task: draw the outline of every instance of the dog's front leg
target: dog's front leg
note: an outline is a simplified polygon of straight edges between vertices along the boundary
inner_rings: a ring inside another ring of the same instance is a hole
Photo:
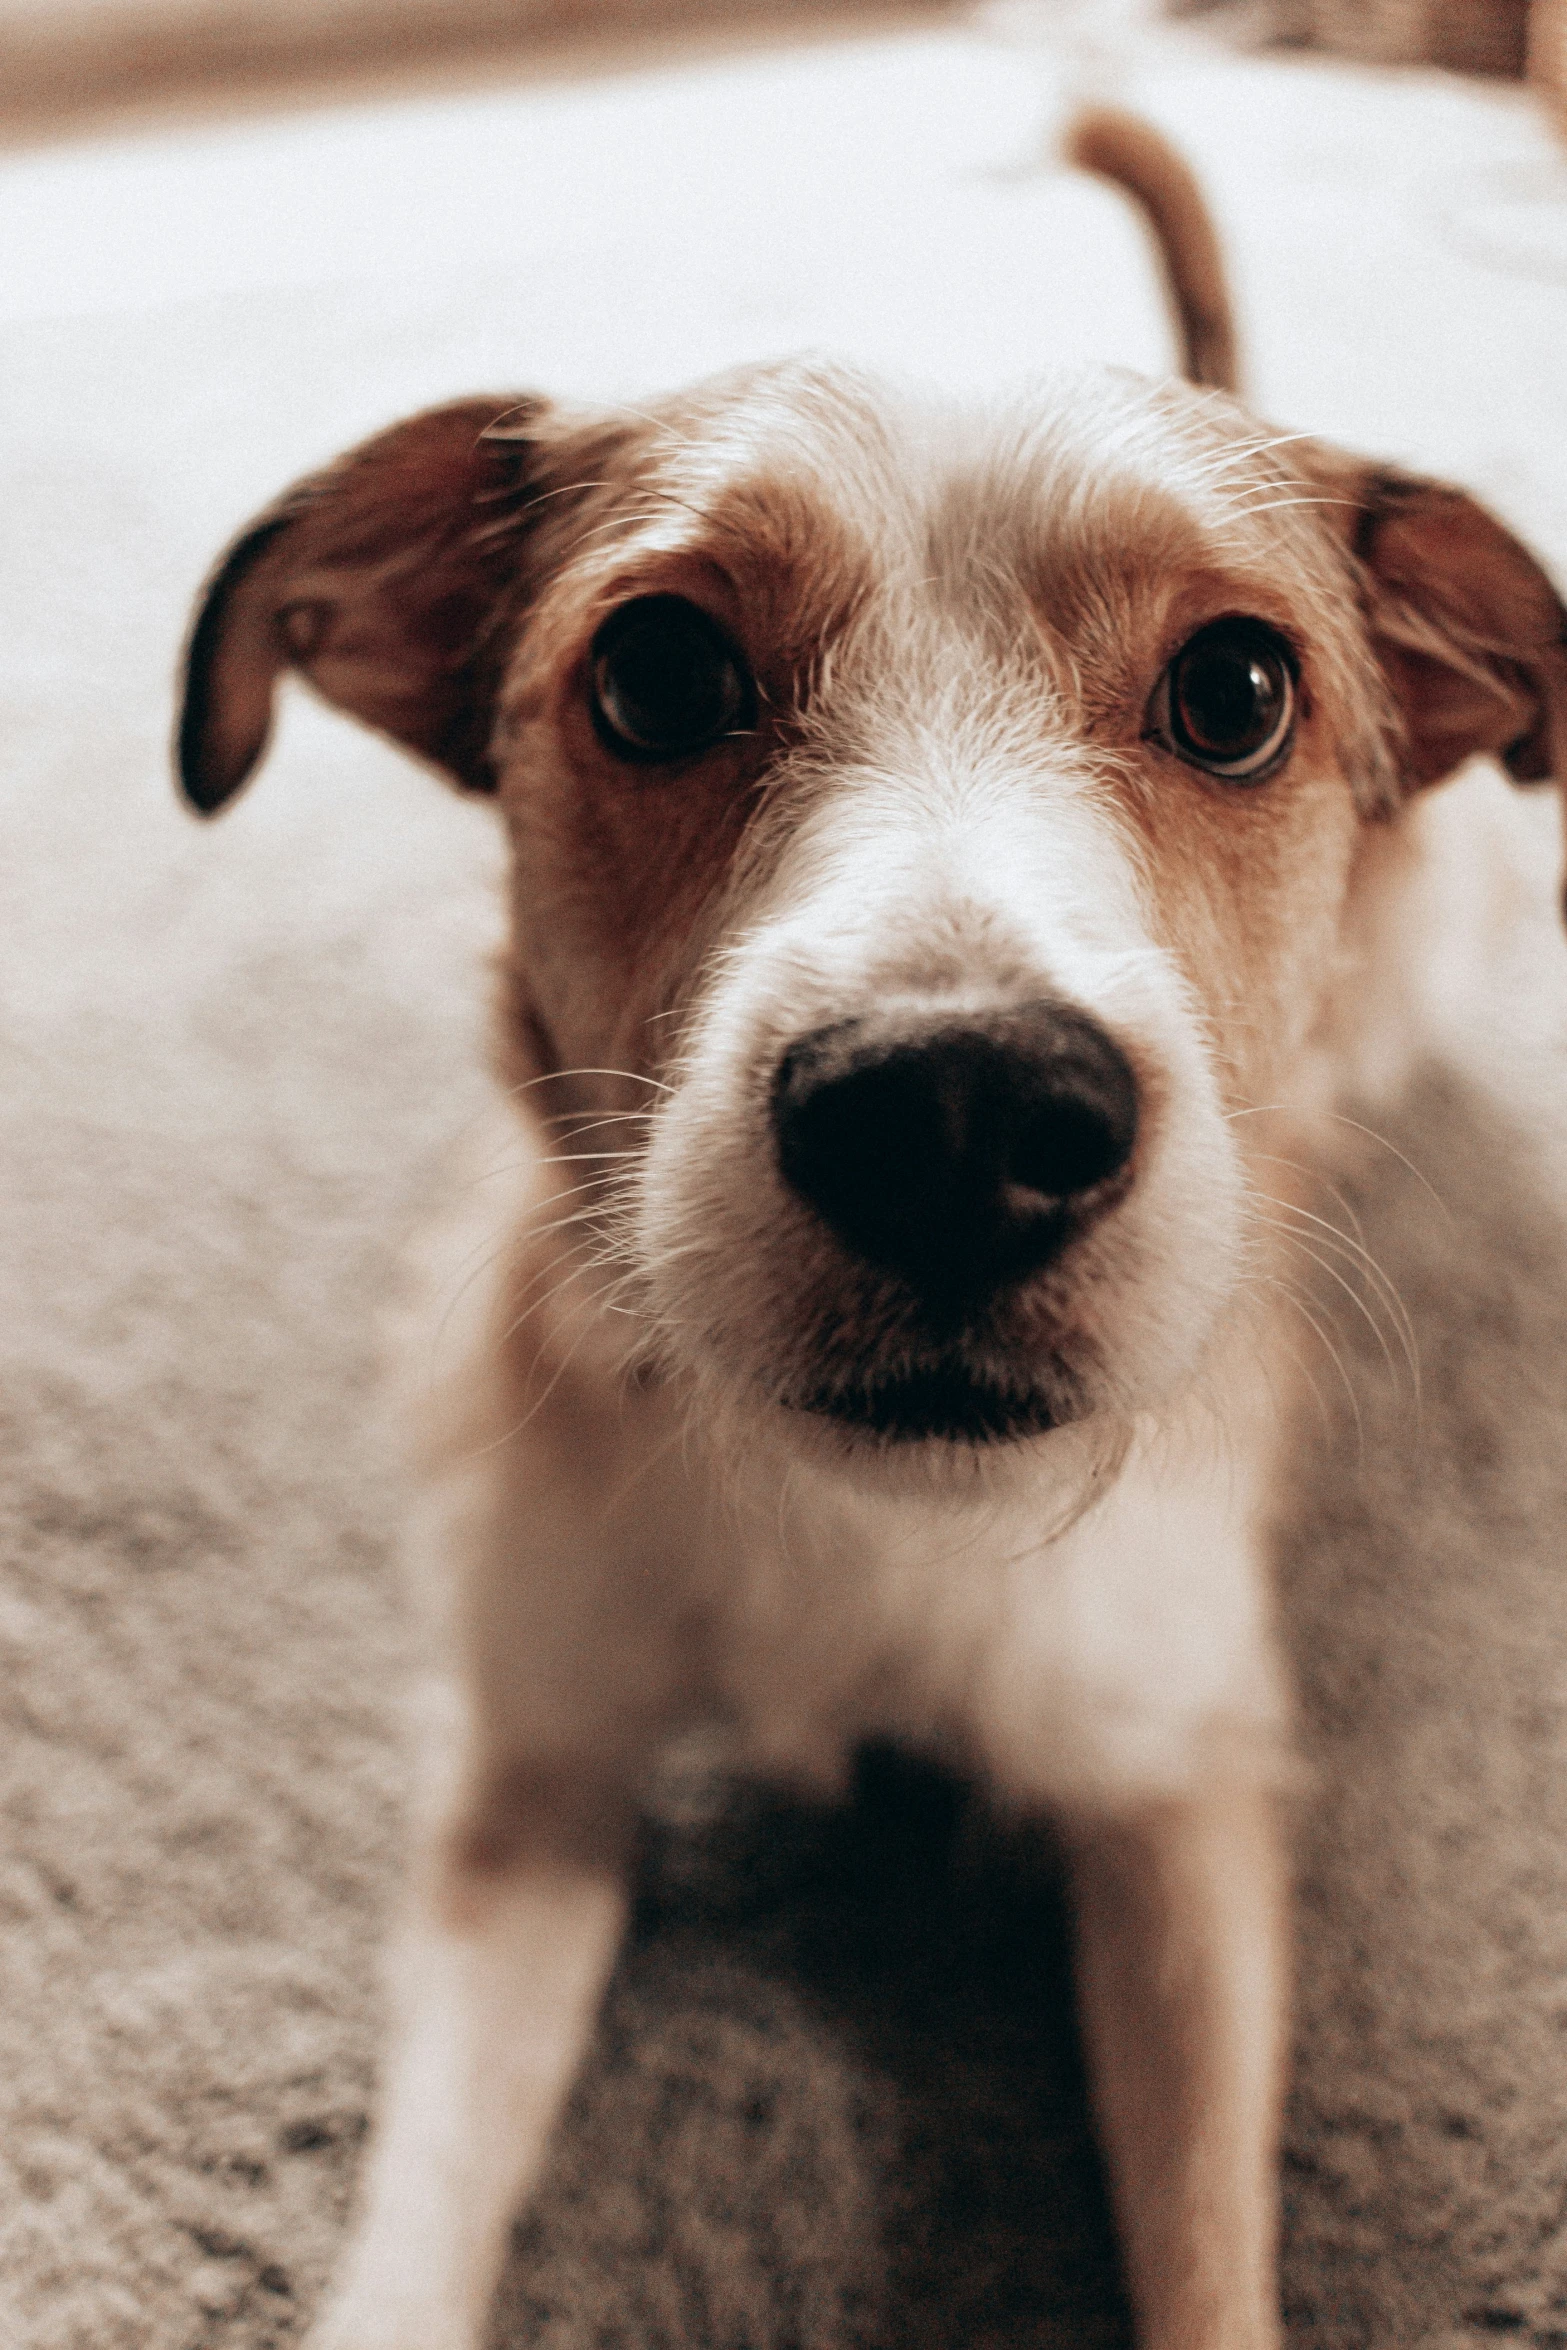
[[[658,1480],[663,1424],[577,1367],[552,1378],[544,1400],[487,1352],[483,1296],[461,1298],[479,1328],[473,1350],[426,1408],[428,1476],[408,1532],[415,1590],[433,1610],[430,1638],[437,1671],[427,1684],[416,1781],[421,1829],[404,1924],[392,1951],[393,2028],[355,2238],[312,2350],[475,2350],[483,2331],[512,2219],[537,2182],[551,2129],[578,2066],[621,1936],[637,1801],[680,1677],[679,1644],[650,1545],[674,1501]]]
[[[1276,1796],[1226,1786],[1078,1830],[1070,1843],[1077,1924],[1079,2009],[1141,2350],[1271,2350],[1279,2339],[1276,2269],[1278,2136],[1286,1975],[1284,1876]]]
[[[502,1856],[456,1839],[422,1873],[392,1967],[397,2030],[382,2096],[383,2114],[366,2172],[363,2217],[336,2295],[314,2338],[314,2350],[471,2350],[480,2339],[512,2216],[536,2179],[550,2129],[579,2061],[618,1944],[624,1919],[623,1832],[612,1792],[558,1768],[509,1789],[510,1847]]]

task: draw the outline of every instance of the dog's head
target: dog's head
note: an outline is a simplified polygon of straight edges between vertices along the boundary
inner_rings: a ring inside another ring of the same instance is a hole
[[[470,401],[398,426],[291,494],[241,538],[211,583],[191,641],[180,761],[190,799],[212,811],[238,790],[265,748],[274,683],[285,668],[500,807],[514,850],[505,1029],[511,1071],[586,1150],[611,1149],[583,1194],[583,1245],[612,1244],[639,1358],[772,1425],[853,1454],[897,1444],[926,1458],[1153,1407],[1192,1374],[1246,1268],[1251,1190],[1245,1117],[1284,1093],[1330,978],[1366,830],[1479,751],[1526,780],[1565,772],[1567,615],[1532,557],[1463,494],[1263,433],[1226,398],[1096,373],[982,415],[900,395],[849,372],[796,363],[727,380],[635,416],[573,417],[536,402]]]

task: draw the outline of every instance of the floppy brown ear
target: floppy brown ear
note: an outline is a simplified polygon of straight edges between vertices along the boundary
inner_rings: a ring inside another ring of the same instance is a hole
[[[1519,781],[1567,780],[1567,611],[1539,562],[1492,514],[1459,489],[1322,452],[1321,472],[1347,508],[1349,546],[1357,567],[1369,635],[1394,705],[1399,783],[1405,792],[1441,781],[1475,754],[1491,754]]]
[[[498,663],[496,618],[517,578],[518,539],[504,527],[507,509],[525,498],[525,431],[544,403],[492,397],[455,402],[393,427],[288,492],[238,539],[218,565],[199,604],[186,651],[176,758],[183,791],[196,810],[213,814],[243,785],[267,748],[276,680],[287,667],[300,671],[326,699],[428,760],[469,791],[495,790],[489,746]]]

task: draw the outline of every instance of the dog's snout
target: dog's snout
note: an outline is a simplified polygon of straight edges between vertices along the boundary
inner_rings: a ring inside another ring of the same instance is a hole
[[[951,1309],[1019,1281],[1048,1262],[1084,1220],[1085,1199],[1126,1166],[1135,1142],[1139,1112],[1135,1077],[1121,1048],[1094,1019],[1070,1006],[1044,1000],[979,1017],[849,1019],[798,1038],[779,1063],[772,1104],[779,1163],[787,1182],[858,1256],[903,1277],[927,1303]]]

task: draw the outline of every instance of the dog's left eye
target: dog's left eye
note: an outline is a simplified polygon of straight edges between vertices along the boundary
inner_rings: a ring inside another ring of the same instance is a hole
[[[1295,727],[1297,666],[1289,646],[1267,624],[1241,616],[1214,621],[1194,635],[1168,665],[1155,689],[1149,714],[1151,732],[1179,757],[1221,780],[1254,784],[1272,775],[1288,753]]]
[[[590,696],[594,724],[607,749],[623,760],[652,764],[693,756],[727,735],[748,729],[755,721],[755,689],[747,669],[719,627],[700,608],[677,594],[656,594],[635,599],[613,612],[596,633],[590,652]]]

